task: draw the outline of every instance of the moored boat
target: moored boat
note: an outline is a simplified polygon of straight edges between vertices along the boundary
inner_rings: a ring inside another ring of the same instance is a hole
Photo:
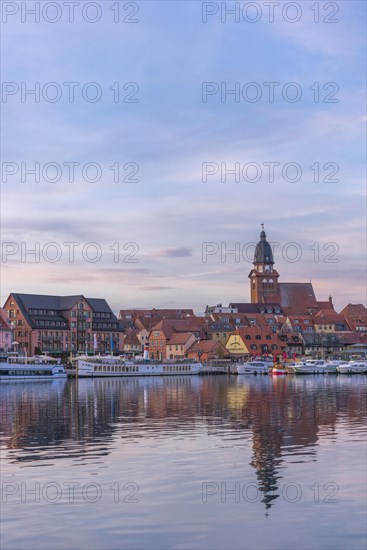
[[[244,374],[269,374],[270,370],[274,364],[268,361],[253,360],[255,361],[250,361],[246,363],[240,363],[236,365],[237,374],[241,375]]]
[[[336,366],[331,364],[324,360],[320,360],[314,359],[312,360],[308,360],[293,364],[290,367],[295,374],[320,374],[331,373],[336,372]]]
[[[286,369],[284,366],[280,365],[275,365],[271,370],[271,374],[274,375],[284,375],[288,374]]]
[[[171,360],[159,362],[155,362],[148,359],[141,361],[124,361],[117,358],[107,358],[96,356],[98,357],[82,358],[77,359],[77,364],[76,375],[79,377],[96,377],[151,376],[193,375],[199,374],[202,369],[202,364],[194,361],[175,361]]]
[[[31,381],[42,380],[65,379],[67,376],[64,366],[55,359],[42,356],[37,356],[33,357],[5,357],[1,359],[0,366],[0,382],[4,381],[31,380]]]
[[[336,367],[339,374],[362,374],[367,373],[367,362],[362,360],[358,361],[354,361],[344,364],[342,364]]]

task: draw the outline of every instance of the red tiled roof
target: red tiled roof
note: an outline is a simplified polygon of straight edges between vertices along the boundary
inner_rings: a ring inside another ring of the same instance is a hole
[[[336,323],[337,324],[345,324],[345,321],[343,315],[339,314],[333,310],[329,309],[321,309],[320,311],[315,314],[313,318],[314,324],[318,324],[318,325],[327,323],[332,324]]]
[[[308,309],[318,309],[318,307],[314,291],[311,283],[279,283],[280,295],[280,301],[282,308],[287,308],[289,314],[302,314],[306,313]]]
[[[153,308],[151,309],[132,309],[120,310],[119,319],[125,319],[127,315],[134,320],[138,318],[152,318],[156,320],[160,319],[169,318],[178,318],[182,319],[188,316],[194,316],[194,311],[191,309],[159,309]]]
[[[301,315],[290,315],[286,318],[290,321],[289,322],[293,329],[296,326],[300,326],[302,330],[306,330],[310,327],[313,327],[313,321],[311,316]],[[286,321],[285,319],[284,324]]]
[[[140,345],[140,342],[137,336],[137,332],[136,329],[134,329],[127,333],[127,334],[124,340],[124,345]]]
[[[182,333],[174,333],[167,342],[167,345],[182,345],[186,344],[189,339],[193,336],[193,332],[184,332]]]
[[[337,333],[338,337],[342,339],[345,345],[351,345],[361,343],[367,343],[367,337],[366,333],[355,331],[341,331]]]
[[[134,323],[136,327],[139,331],[144,330],[144,329],[149,331],[157,322],[157,319],[147,318],[143,317],[139,317],[134,320]]]
[[[12,330],[10,325],[0,316],[0,329],[3,330],[11,331]]]
[[[362,304],[348,304],[340,313],[345,319],[348,325],[351,330],[355,330],[359,327],[363,327],[367,326],[367,308]]]
[[[320,310],[323,309],[334,310],[334,308],[332,302],[328,301],[318,301],[317,304]]]
[[[201,354],[204,353],[214,353],[217,349],[218,348],[222,348],[223,351],[226,355],[228,352],[224,345],[220,342],[215,340],[202,340],[199,342],[195,343],[189,348],[188,353],[193,352]]]
[[[170,337],[172,333],[177,332],[195,332],[200,331],[202,327],[205,322],[204,318],[195,317],[191,317],[184,320],[172,319],[164,319],[160,321],[152,327],[152,331],[162,330],[166,337]]]

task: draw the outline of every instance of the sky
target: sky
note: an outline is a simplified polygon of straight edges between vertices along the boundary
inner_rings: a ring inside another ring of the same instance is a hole
[[[318,300],[326,300],[330,294],[338,311],[348,303],[366,303],[366,198],[365,167],[366,126],[365,97],[366,5],[363,1],[317,2],[252,2],[148,1],[130,2],[104,0],[99,2],[74,2],[74,15],[69,2],[2,2],[2,48],[1,303],[11,292],[69,294],[106,298],[113,310],[136,307],[193,307],[199,314],[209,304],[250,301],[249,275],[254,244],[258,241],[262,223],[274,248],[275,264],[282,282],[312,281]]]

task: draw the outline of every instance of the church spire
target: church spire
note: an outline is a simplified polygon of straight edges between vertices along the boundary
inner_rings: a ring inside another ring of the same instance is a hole
[[[266,239],[266,234],[264,230],[264,223],[261,224],[262,230],[260,236],[260,240],[256,246],[254,258],[254,266],[261,264],[265,266],[265,264],[269,265],[273,265],[274,263],[272,250],[270,245]]]
[[[267,303],[276,299],[278,292],[278,279],[279,275],[274,268],[274,261],[272,248],[270,244],[266,239],[266,234],[264,228],[264,224],[262,221],[261,228],[260,239],[256,246],[253,263],[253,268],[248,276],[251,280],[251,303]]]

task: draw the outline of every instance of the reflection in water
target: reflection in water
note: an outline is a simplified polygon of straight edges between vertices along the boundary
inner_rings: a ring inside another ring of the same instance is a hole
[[[220,435],[225,440],[252,442],[252,455],[250,465],[254,468],[265,508],[269,509],[279,496],[279,481],[283,476],[284,462],[316,462],[320,434],[334,435],[338,420],[349,426],[362,425],[366,414],[366,378],[362,376],[346,377],[322,376],[290,377],[273,379],[269,377],[184,377],[164,378],[131,378],[89,379],[66,381],[5,383],[0,386],[1,402],[2,447],[5,451],[5,463],[25,463],[29,466],[54,465],[58,460],[67,459],[74,465],[81,462],[100,460],[113,453],[117,437],[127,441],[132,440],[137,443],[153,434],[157,441],[173,437],[190,438],[199,437],[203,430],[208,435]]]

